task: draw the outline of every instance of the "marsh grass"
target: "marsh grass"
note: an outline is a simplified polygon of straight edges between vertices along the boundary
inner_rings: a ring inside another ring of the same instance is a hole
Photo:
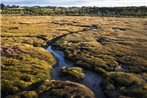
[[[134,19],[128,18],[106,18],[93,17],[93,20],[90,20],[90,16],[89,18],[86,18],[84,22],[88,22],[86,23],[93,24],[97,26],[97,28],[95,31],[91,30],[79,32],[75,34],[70,34],[59,40],[55,43],[55,46],[60,47],[65,53],[67,58],[75,62],[75,65],[80,67],[94,71],[101,75],[105,78],[104,81],[105,81],[103,86],[105,94],[112,98],[115,97],[110,94],[115,89],[117,93],[120,96],[129,97],[133,97],[137,98],[142,94],[143,98],[146,96],[146,91],[143,91],[144,85],[146,84],[145,79],[146,76],[142,76],[141,73],[146,73],[147,71],[145,66],[147,65],[146,61],[147,61],[146,51],[145,47],[147,47],[146,42],[147,42],[146,31],[146,26],[144,23],[145,20],[146,22],[146,18],[132,18]],[[109,90],[110,83],[112,85]],[[111,87],[113,86],[113,90]],[[131,93],[127,93],[127,91],[129,92]],[[122,89],[123,87],[123,90],[119,90]],[[83,22],[82,20],[81,23]],[[141,78],[144,77],[143,79]]]
[[[66,17],[58,16],[8,16],[2,15],[2,26],[1,39],[2,45],[1,49],[2,57],[2,67],[1,65],[2,73],[2,96],[12,95],[18,93],[32,84],[39,81],[44,80],[51,77],[51,71],[52,67],[56,62],[54,57],[44,49],[42,47],[46,46],[47,41],[51,40],[58,37],[66,34],[66,36],[62,37],[53,43],[51,44],[64,51],[66,57],[74,62],[76,66],[96,72],[104,77],[104,79],[102,87],[106,95],[110,95],[111,91],[118,90],[118,95],[125,97],[123,98],[130,97],[138,98],[138,96],[142,96],[144,98],[147,96],[146,88],[146,83],[147,77],[146,73],[147,71],[146,67],[147,63],[147,49],[146,51],[147,44],[146,29],[147,31],[146,22],[146,18],[128,18],[96,17],[92,17],[86,16],[82,17],[78,16],[64,16]],[[28,92],[22,96],[31,96],[29,95],[38,96],[35,92]],[[93,25],[97,27],[95,30],[90,30],[86,28]],[[52,90],[52,94],[60,95],[59,92],[53,91]],[[76,33],[69,34],[74,31]],[[64,94],[64,89],[61,94]]]

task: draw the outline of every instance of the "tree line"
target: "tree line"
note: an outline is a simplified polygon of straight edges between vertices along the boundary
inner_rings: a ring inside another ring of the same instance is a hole
[[[1,4],[1,14],[12,14],[29,15],[39,15],[43,16],[48,15],[52,16],[56,15],[71,16],[111,16],[116,17],[127,16],[142,17],[146,17],[147,15],[147,8],[146,6],[136,7],[63,7],[49,6],[43,7],[37,6],[29,7],[25,6],[23,7],[12,5],[12,6]]]

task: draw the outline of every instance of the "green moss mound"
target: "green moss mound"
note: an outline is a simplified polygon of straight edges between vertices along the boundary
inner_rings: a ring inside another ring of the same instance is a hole
[[[1,65],[2,73],[1,71],[2,77],[1,75],[2,83],[2,96],[6,96],[10,94],[14,94],[21,91],[25,89],[30,85],[37,82],[48,78],[50,79],[51,75],[50,75],[51,73],[52,65],[56,62],[55,59],[49,52],[42,48],[37,48],[27,44],[15,44],[11,45],[3,45],[2,48],[1,53],[2,51],[2,67]]]
[[[61,71],[64,75],[69,76],[70,76],[76,79],[76,80],[80,80],[84,79],[85,75],[82,69],[83,68],[77,67],[67,67],[69,68],[65,67],[64,68],[63,67]]]

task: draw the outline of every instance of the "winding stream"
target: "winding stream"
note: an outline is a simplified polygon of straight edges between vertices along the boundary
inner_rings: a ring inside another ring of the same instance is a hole
[[[57,64],[53,67],[52,74],[52,79],[57,80],[62,80],[63,76],[61,76],[61,68],[65,66],[68,67],[72,67],[73,65],[74,64],[66,59],[65,58],[64,53],[61,51],[57,50],[53,48],[51,47],[53,46],[50,46],[46,49],[53,54],[57,60]],[[100,82],[101,84],[102,78],[100,76],[93,72],[88,70],[83,71],[85,72],[85,78],[79,83],[81,83],[88,87],[95,93],[96,97],[97,98],[105,98],[103,93],[100,87]]]

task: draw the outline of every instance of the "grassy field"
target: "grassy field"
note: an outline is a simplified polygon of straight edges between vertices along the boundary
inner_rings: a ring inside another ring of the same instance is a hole
[[[147,27],[146,23],[147,19],[145,18],[124,18],[94,17],[79,17],[82,19],[78,20],[76,20],[82,24],[85,24],[90,26],[94,25],[97,29],[93,30],[87,29],[84,30],[76,33],[68,34],[68,35],[61,38],[52,45],[54,45],[59,48],[60,47],[65,53],[67,58],[71,60],[76,63],[73,65],[81,67],[85,69],[91,70],[98,73],[99,74],[104,77],[104,80],[102,84],[102,89],[103,87],[104,92],[108,98],[114,98],[117,96],[125,98],[128,97],[143,98],[147,97],[147,90],[146,85],[147,85],[146,81],[147,77],[147,49],[146,51],[147,45]],[[71,24],[74,25],[75,23]]]
[[[73,31],[77,31],[81,29],[82,29],[82,27],[72,26],[69,25],[65,26],[61,26],[53,22],[63,21],[67,21],[63,17],[62,21],[60,17],[57,18],[53,17],[48,17],[36,16],[38,17],[30,16],[7,16],[3,15],[1,19],[2,19],[1,28],[2,26],[1,39],[1,56],[2,66],[1,64],[2,73],[1,71],[2,77],[1,75],[2,83],[2,97],[5,97],[9,95],[14,95],[13,98],[17,97],[22,96],[26,98],[33,96],[43,96],[39,93],[36,94],[37,91],[25,93],[21,92],[27,89],[31,88],[32,83],[33,85],[37,85],[39,82],[44,81],[47,79],[50,80],[51,78],[51,73],[52,67],[56,62],[55,58],[45,49],[48,40],[50,40]],[[79,95],[84,95],[86,91],[80,90],[81,89],[84,89],[80,86],[74,86],[80,89],[78,96]],[[55,91],[52,91],[53,93],[54,94],[48,96],[62,96],[65,94],[57,91],[55,92],[61,93],[58,95],[59,94],[55,94],[54,95]],[[54,84],[54,83],[46,85],[49,87]],[[69,88],[70,91],[74,90],[74,87],[70,89]],[[47,90],[43,89],[45,90],[44,91],[40,93],[43,93]],[[68,85],[72,84],[67,82]],[[73,94],[72,94],[68,96],[73,96]],[[56,88],[58,89],[58,84]],[[62,80],[61,83],[62,85]]]
[[[11,16],[7,16],[3,15],[1,19],[2,19],[1,48],[1,57],[2,63],[1,67],[2,90],[2,96],[6,96],[15,94],[19,93],[34,83],[48,79],[50,80],[52,67],[56,62],[56,61],[52,54],[45,50],[45,48],[51,40],[58,38],[59,39],[49,44],[51,44],[64,51],[67,58],[74,62],[76,66],[96,72],[101,75],[104,79],[102,85],[105,95],[109,98],[115,98],[113,93],[117,93],[120,98],[146,98],[147,96],[147,44],[147,18],[122,18],[100,17],[76,16]],[[89,26],[94,26],[96,27],[95,31],[88,28]],[[30,93],[33,95],[39,92],[38,90]],[[63,96],[61,93],[57,96]],[[57,92],[53,92],[57,94]]]

